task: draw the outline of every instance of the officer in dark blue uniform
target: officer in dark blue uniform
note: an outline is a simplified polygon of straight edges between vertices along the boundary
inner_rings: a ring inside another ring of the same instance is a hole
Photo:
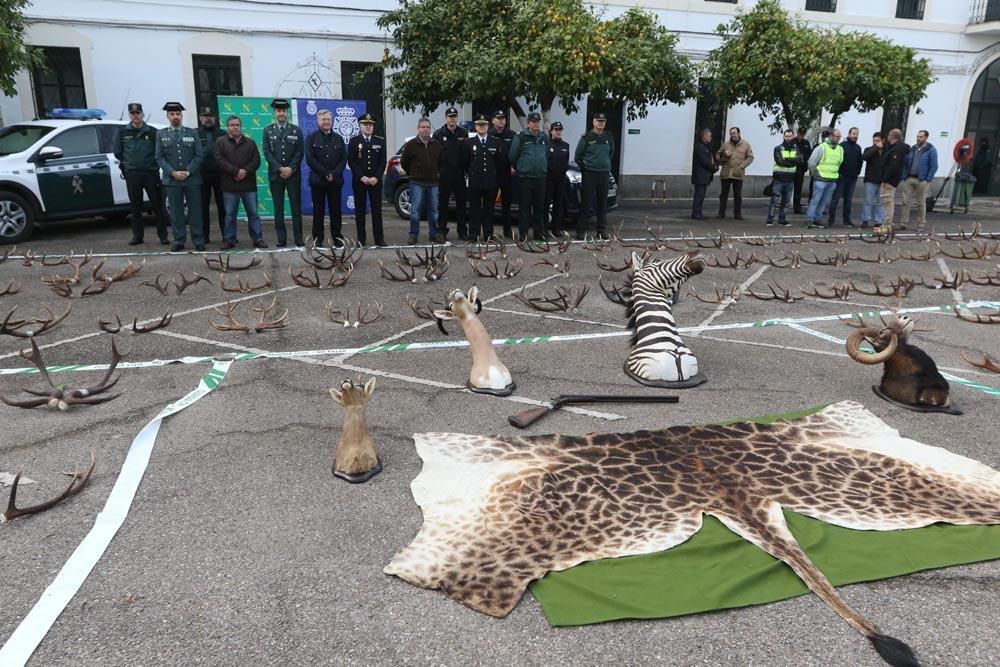
[[[470,223],[469,234],[472,239],[484,242],[493,235],[493,214],[498,180],[497,175],[498,170],[506,161],[501,160],[501,140],[497,137],[489,134],[489,118],[484,114],[479,114],[474,118],[476,134],[469,137],[465,143],[464,163],[468,181]]]
[[[284,205],[286,191],[289,197],[294,241],[297,246],[304,245],[302,226],[301,191],[301,164],[304,153],[304,135],[299,127],[287,121],[289,105],[288,99],[276,98],[271,101],[271,106],[275,111],[275,122],[265,128],[262,137],[263,151],[267,164],[271,195],[274,205],[274,221],[278,247],[285,247],[287,243],[287,233],[284,222]]]
[[[511,166],[509,162],[509,152],[514,138],[514,134],[507,125],[507,116],[503,110],[497,110],[493,116],[493,125],[489,133],[500,141],[501,147],[501,158],[498,167],[498,177],[497,190],[494,194],[494,201],[498,195],[501,201],[501,213],[500,222],[502,226],[503,236],[507,238],[512,238],[511,214],[510,214],[512,198],[512,181]]]
[[[356,229],[358,242],[366,246],[366,203],[371,206],[373,238],[376,246],[385,246],[381,208],[382,202],[382,180],[386,167],[387,156],[385,138],[374,134],[375,121],[371,114],[365,113],[359,119],[360,133],[351,138],[348,147],[348,162],[352,175],[352,185],[354,196]]]
[[[165,188],[173,235],[171,251],[183,251],[189,225],[192,240],[197,251],[205,251],[201,210],[201,166],[205,156],[205,149],[196,130],[181,125],[184,108],[179,102],[168,102],[164,106],[170,126],[157,131],[155,156],[162,173],[162,184]]]
[[[463,160],[464,143],[468,137],[468,132],[458,124],[458,110],[450,106],[446,111],[446,124],[433,133],[433,138],[441,144],[441,149],[439,161],[438,208],[441,223],[440,232],[446,239],[448,234],[447,219],[449,199],[454,194],[456,208],[456,217],[459,240],[468,241],[468,235],[466,213],[466,187]]]
[[[332,131],[332,112],[324,109],[317,113],[318,129],[311,133],[306,140],[305,157],[310,169],[309,182],[312,198],[313,213],[312,234],[315,243],[321,246],[324,240],[324,207],[328,205],[331,221],[331,243],[338,248],[343,246],[341,204],[343,180],[343,172],[347,162],[347,154],[342,136]]]
[[[567,210],[567,198],[566,177],[570,156],[570,145],[562,139],[563,124],[557,121],[551,124],[549,133],[550,141],[546,187],[546,208],[550,213],[549,232],[554,235],[559,235],[563,234],[562,226]]]

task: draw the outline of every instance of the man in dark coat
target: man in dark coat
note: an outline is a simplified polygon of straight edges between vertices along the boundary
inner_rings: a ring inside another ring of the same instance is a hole
[[[205,243],[210,242],[211,219],[210,212],[211,204],[214,198],[220,233],[224,233],[225,208],[220,174],[214,159],[214,147],[217,140],[228,133],[217,126],[215,110],[208,106],[199,108],[199,126],[197,130],[200,139],[205,147],[205,159],[202,165],[202,198],[201,202],[203,230],[203,239]]]
[[[802,164],[797,168],[794,181],[793,200],[793,212],[796,214],[802,214],[801,198],[804,185],[804,179],[808,169],[807,164]],[[807,131],[805,127],[799,127],[795,141],[800,155],[805,156],[811,155],[813,148],[806,137]]]
[[[466,140],[464,147],[464,166],[468,181],[468,192],[470,223],[469,235],[472,239],[484,242],[493,235],[493,212],[497,187],[497,173],[502,164],[500,154],[502,149],[500,139],[487,133],[490,122],[486,114],[480,114],[475,117],[475,133]]]
[[[895,199],[896,191],[902,178],[902,174],[905,158],[909,151],[909,146],[902,141],[903,134],[899,128],[890,130],[888,137],[888,144],[883,150],[879,165],[879,177],[880,187],[879,194],[883,212],[883,227],[888,231],[892,231],[895,209]]]
[[[843,149],[843,160],[840,166],[838,182],[829,205],[828,227],[833,227],[839,200],[843,199],[843,224],[848,227],[855,227],[851,220],[852,204],[852,198],[863,166],[862,150],[858,142],[859,130],[856,126],[849,129],[847,139],[840,144]]]
[[[222,250],[233,249],[239,243],[236,220],[240,203],[242,203],[247,214],[249,234],[254,247],[261,248],[268,247],[263,240],[261,222],[258,212],[258,195],[256,181],[256,173],[262,163],[257,144],[250,138],[243,135],[240,116],[234,115],[227,119],[228,134],[214,143],[214,160],[220,170],[220,180],[225,206],[225,213]]]
[[[468,131],[458,124],[458,110],[450,106],[446,111],[446,124],[433,133],[433,137],[441,146],[438,185],[438,211],[441,221],[440,233],[446,238],[448,233],[447,220],[449,201],[453,194],[455,200],[457,228],[459,240],[465,241],[469,239],[466,214],[466,190],[465,173],[463,167],[464,143],[468,138]]]
[[[312,132],[306,139],[305,158],[310,169],[309,182],[311,191],[313,210],[312,236],[316,245],[322,245],[325,238],[325,208],[329,207],[331,222],[331,243],[337,247],[343,247],[341,202],[343,181],[343,172],[347,162],[347,153],[342,136],[332,131],[332,113],[328,110],[322,109],[317,114],[318,129]]]
[[[720,168],[715,162],[710,146],[713,137],[710,129],[702,129],[694,147],[691,182],[694,186],[694,194],[691,217],[698,220],[705,219],[702,209],[708,186],[712,181],[715,173]]]
[[[512,169],[508,156],[514,138],[514,134],[507,124],[507,116],[503,110],[497,110],[493,117],[493,125],[488,133],[500,140],[501,150],[500,165],[498,169],[498,181],[497,188],[498,192],[494,194],[494,200],[499,195],[501,203],[501,215],[499,220],[501,224],[504,237],[512,238],[511,208],[512,196]]]
[[[348,145],[348,162],[352,175],[352,189],[354,197],[357,240],[362,245],[366,245],[366,201],[371,208],[372,228],[375,246],[385,246],[381,208],[382,190],[382,180],[386,166],[386,145],[384,137],[373,134],[375,122],[371,114],[365,113],[359,119],[360,134],[353,136]]]
[[[546,208],[551,211],[549,230],[552,235],[559,235],[563,233],[562,224],[567,212],[566,176],[570,157],[570,145],[562,139],[563,123],[556,121],[550,127],[550,144],[548,156],[548,169],[546,181]]]
[[[879,199],[880,177],[879,171],[883,145],[881,132],[875,132],[872,138],[873,144],[863,151],[862,158],[865,164],[864,183],[864,201],[862,212],[861,227],[868,227],[870,222],[874,221],[876,225],[881,225],[883,221],[883,213]]]

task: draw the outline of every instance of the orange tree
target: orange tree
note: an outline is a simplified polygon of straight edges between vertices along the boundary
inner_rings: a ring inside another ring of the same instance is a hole
[[[393,104],[402,109],[426,111],[446,102],[459,103],[501,96],[523,122],[527,109],[539,109],[547,121],[552,105],[558,102],[567,114],[579,111],[579,99],[587,95],[626,102],[629,120],[647,115],[649,105],[681,101],[692,95],[691,63],[675,50],[677,37],[660,25],[654,15],[634,7],[616,18],[605,19],[579,0],[401,0],[397,9],[382,15],[377,24],[390,33],[395,49],[387,49],[380,65],[387,70],[388,94]]]
[[[30,0],[2,0],[0,4],[0,93],[9,96],[16,95],[16,75],[21,69],[44,67],[44,58],[41,51],[24,45],[24,31],[23,10]]]
[[[866,112],[889,106],[907,106],[920,101],[933,79],[928,60],[916,58],[915,50],[893,44],[872,34],[822,29],[790,16],[776,0],[761,0],[751,11],[741,12],[728,23],[716,28],[723,43],[710,53],[704,69],[720,98],[731,104],[740,103],[757,108],[761,120],[771,119],[772,130],[813,124],[825,109],[833,114],[830,125],[851,108]]]

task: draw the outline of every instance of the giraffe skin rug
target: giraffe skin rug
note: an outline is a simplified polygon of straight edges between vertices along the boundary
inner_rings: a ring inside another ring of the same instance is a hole
[[[783,509],[846,528],[884,531],[922,527],[938,522],[960,525],[1000,524],[1000,473],[976,461],[905,438],[856,402],[843,401],[805,417],[766,424],[743,422],[721,425],[671,427],[662,430],[575,436],[484,436],[450,433],[414,434],[415,445],[425,465],[410,487],[425,519],[415,539],[397,553],[383,571],[420,587],[441,590],[464,605],[493,616],[504,616],[516,606],[529,583],[551,571],[561,571],[587,561],[663,551],[680,544],[699,531],[705,514],[715,517],[730,530],[791,567],[801,580],[854,629],[867,638],[885,661],[894,665],[919,665],[911,649],[850,607],[797,543],[785,521]]]

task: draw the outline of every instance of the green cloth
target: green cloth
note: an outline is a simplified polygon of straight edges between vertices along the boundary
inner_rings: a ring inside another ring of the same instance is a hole
[[[727,529],[715,517],[705,516],[703,528],[687,542],[659,553],[588,562],[561,572],[551,572],[530,587],[551,626],[581,625],[630,618],[660,618],[767,603],[806,594],[811,592],[789,567]],[[939,524],[917,529],[890,531],[862,531],[838,527],[788,511],[784,513],[790,529],[811,559],[835,586],[886,578],[924,570],[1000,558],[1000,526],[959,526]],[[805,411],[740,421],[766,423],[803,416],[821,410],[822,406]]]

